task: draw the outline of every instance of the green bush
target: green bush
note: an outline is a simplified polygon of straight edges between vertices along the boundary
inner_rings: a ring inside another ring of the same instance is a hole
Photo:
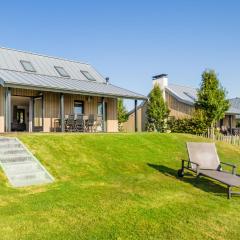
[[[168,122],[168,126],[171,131],[171,132],[178,133],[198,134],[202,134],[207,132],[208,127],[205,121],[199,118],[186,118],[184,119],[170,119]]]

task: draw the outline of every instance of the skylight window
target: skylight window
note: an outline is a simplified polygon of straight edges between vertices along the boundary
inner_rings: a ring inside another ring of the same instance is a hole
[[[95,78],[87,71],[81,71],[82,74],[89,80],[95,81]]]
[[[20,62],[22,65],[25,71],[32,72],[36,72],[36,71],[32,64],[31,63],[31,62],[23,60],[20,60]]]
[[[65,77],[70,77],[70,76],[65,70],[63,67],[54,66],[54,67],[60,76]]]

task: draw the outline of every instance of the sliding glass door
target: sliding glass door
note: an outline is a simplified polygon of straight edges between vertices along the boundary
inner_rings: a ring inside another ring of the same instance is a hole
[[[33,100],[33,131],[43,131],[43,96],[39,96],[41,97],[34,97]]]

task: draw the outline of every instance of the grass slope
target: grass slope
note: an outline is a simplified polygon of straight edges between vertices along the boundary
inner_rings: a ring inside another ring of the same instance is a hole
[[[204,140],[193,136],[174,134],[101,134],[94,135],[80,134],[23,134],[18,137],[26,144],[56,179],[55,183],[50,185],[16,189],[11,188],[2,172],[0,174],[0,219],[1,239],[160,239],[239,239],[240,233],[239,225],[240,197],[235,197],[230,201],[226,199],[226,189],[222,186],[206,179],[202,178],[198,184],[190,173],[182,180],[176,178],[176,171],[180,166],[180,160],[187,157],[185,146],[185,141],[199,141]],[[240,163],[240,149],[229,145],[218,144],[219,153],[223,161]]]

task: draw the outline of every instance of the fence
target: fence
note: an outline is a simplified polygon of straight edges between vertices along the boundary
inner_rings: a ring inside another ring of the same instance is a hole
[[[203,137],[217,141],[220,141],[228,143],[234,145],[240,146],[240,136],[238,135],[224,135],[220,133],[216,133],[218,134],[212,133],[209,129],[208,132],[203,134],[198,135],[202,137]]]

